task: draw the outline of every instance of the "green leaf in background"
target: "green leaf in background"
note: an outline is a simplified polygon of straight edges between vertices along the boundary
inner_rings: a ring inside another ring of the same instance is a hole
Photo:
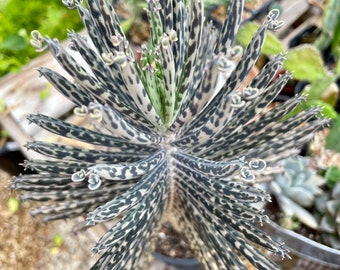
[[[11,51],[18,51],[26,48],[27,47],[27,43],[24,37],[21,36],[17,34],[13,34],[15,35],[12,35],[3,41],[0,45],[0,49],[3,49]]]
[[[4,130],[0,130],[0,138],[2,139],[10,137],[9,136],[9,132],[8,131],[3,129]]]
[[[293,77],[298,80],[306,80],[310,82],[324,78],[327,74],[321,55],[317,48],[311,45],[303,45],[290,49],[287,54],[287,60],[283,63],[286,70],[293,72]]]
[[[15,72],[19,70],[22,64],[17,58],[13,57],[8,57],[0,52],[0,77],[5,74],[9,72]]]
[[[132,17],[128,19],[127,19],[123,21],[122,20],[121,26],[122,24],[122,28],[124,32],[124,33],[128,33],[128,32],[131,28],[135,19]]]
[[[321,34],[315,42],[314,44],[322,51],[326,50],[331,44],[332,52],[333,54],[337,54],[335,49],[339,47],[340,37],[340,0],[328,0],[324,10],[324,14],[322,23]],[[339,55],[336,56],[339,57]]]
[[[209,7],[213,5],[225,5],[225,7],[228,7],[230,0],[205,0],[204,3],[205,7]]]
[[[334,77],[330,76],[326,76],[318,80],[314,81],[308,86],[303,90],[303,94],[307,94],[307,100],[311,100],[320,99],[329,104],[333,106],[335,106],[339,91],[337,86],[334,82]]]
[[[325,174],[325,178],[327,179],[327,183],[330,188],[333,188],[338,181],[340,181],[340,170],[339,168],[335,166],[332,166],[328,168]]]
[[[333,107],[329,104],[321,100],[314,99],[316,100],[308,100],[302,103],[287,115],[281,119],[284,120],[285,120],[309,108],[319,106],[317,107],[321,107],[322,111],[320,117],[324,117],[332,119],[336,119],[338,117],[337,113]]]
[[[330,129],[330,131],[327,137],[326,138],[326,148],[333,151],[340,152],[340,142],[339,138],[340,130],[340,117],[337,117],[337,118],[333,123]]]
[[[267,32],[266,36],[262,50],[262,53],[268,55],[273,55],[285,52],[285,49],[280,41],[273,33],[269,32]],[[258,23],[253,22],[249,22],[244,25],[240,28],[238,33],[237,36],[237,41],[244,47],[248,45],[255,33],[259,27]]]
[[[55,37],[61,40],[65,39],[67,35],[66,29],[72,29],[77,31],[83,28],[82,22],[80,20],[76,10],[67,10],[60,0],[51,0],[47,1],[41,0],[28,1],[18,0],[0,0],[0,77],[10,72],[15,72],[19,70],[21,66],[27,63],[39,54],[29,45],[29,36],[26,35],[36,28],[43,33],[49,33],[50,36]]]
[[[312,100],[306,102],[306,105],[308,108],[313,107],[321,107],[323,116],[324,117],[332,119],[336,119],[338,117],[337,113],[332,105],[329,104],[321,100]]]
[[[340,77],[340,59],[339,59],[336,64],[334,71],[336,77]],[[340,48],[339,46],[339,50],[340,51]],[[339,51],[339,54],[340,54],[340,52]]]

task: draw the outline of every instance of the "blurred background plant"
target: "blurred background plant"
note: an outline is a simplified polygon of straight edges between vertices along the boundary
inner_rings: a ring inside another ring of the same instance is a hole
[[[308,95],[307,102],[301,105],[296,111],[302,110],[307,107],[318,105],[323,106],[325,115],[337,121],[339,112],[335,111],[338,102],[339,92],[339,87],[336,82],[340,77],[340,15],[340,2],[336,0],[328,0],[324,3],[320,27],[315,27],[315,38],[308,40],[311,44],[302,44],[289,50],[287,54],[287,60],[285,64],[286,69],[294,72],[293,75],[296,80],[305,81],[303,90],[302,92]],[[327,144],[328,148],[335,150],[339,152],[340,148],[335,144],[338,144],[334,141]]]
[[[0,77],[10,72],[14,72],[19,70],[21,66],[25,64],[38,55],[36,51],[29,45],[30,33],[32,29],[37,29],[42,33],[48,34],[61,40],[65,39],[68,36],[64,29],[70,29],[79,30],[83,27],[76,10],[72,10],[64,9],[59,0],[50,0],[47,6],[46,1],[42,0],[29,1],[15,0],[1,0],[0,5]]]
[[[298,158],[288,158],[279,162],[279,165],[282,166],[283,172],[282,174],[277,174],[270,184],[270,191],[275,197],[281,210],[284,214],[284,221],[282,225],[286,227],[291,228],[293,224],[293,218],[296,217],[300,223],[301,222],[311,228],[317,229],[318,223],[316,219],[306,208],[311,207],[314,203],[316,195],[322,194],[321,186],[326,183],[326,179],[317,174],[317,171],[311,167],[311,158],[299,156]]]
[[[270,58],[276,54],[286,52],[286,60],[284,63],[284,69],[292,73],[293,79],[297,84],[295,88],[295,93],[301,92],[307,96],[306,100],[286,117],[288,117],[313,106],[321,106],[323,109],[322,113],[327,117],[333,119],[333,123],[327,136],[326,141],[326,148],[340,153],[340,144],[338,143],[340,134],[340,119],[339,115],[340,109],[339,93],[340,67],[340,1],[334,0],[328,0],[323,7],[322,20],[321,27],[313,32],[317,32],[316,40],[308,40],[308,45],[302,40],[290,42],[293,48],[285,48],[281,41],[272,33],[269,33],[265,41],[262,53]],[[243,47],[247,44],[259,26],[256,22],[249,22],[242,26],[238,34],[237,40]]]
[[[327,180],[327,185],[331,190],[340,180],[340,169],[336,166],[330,166],[325,172],[324,176]]]
[[[276,175],[269,184],[269,191],[274,197],[282,213],[272,217],[283,227],[297,232],[309,237],[314,236],[311,238],[336,249],[340,249],[340,168],[336,166],[332,166],[324,170],[320,169],[312,158],[308,157],[297,156],[296,158],[288,158],[277,163],[282,169],[282,173]]]
[[[333,189],[326,192],[320,196],[316,200],[316,207],[317,211],[316,215],[320,215],[320,222],[319,229],[321,232],[323,238],[328,245],[336,249],[340,249],[340,180],[335,185]]]
[[[324,12],[322,26],[320,35],[314,43],[319,50],[326,51],[329,47],[333,55],[337,60],[340,58],[340,50],[339,46],[340,42],[340,1],[336,0],[331,0],[327,1]]]

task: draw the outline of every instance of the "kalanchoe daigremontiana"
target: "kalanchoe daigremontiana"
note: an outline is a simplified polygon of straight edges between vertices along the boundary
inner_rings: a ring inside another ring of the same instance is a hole
[[[92,144],[89,149],[37,141],[26,144],[28,148],[50,158],[28,161],[24,165],[40,173],[20,176],[13,180],[13,187],[24,191],[22,199],[51,202],[33,210],[34,215],[43,215],[45,221],[72,217],[88,213],[87,224],[93,224],[115,219],[116,223],[95,245],[94,252],[105,251],[92,269],[136,269],[142,255],[152,252],[154,239],[161,222],[169,220],[175,227],[183,232],[204,269],[246,269],[239,257],[241,255],[259,269],[277,269],[276,265],[263,255],[261,247],[286,257],[286,250],[255,226],[254,222],[269,221],[266,215],[251,204],[262,201],[269,201],[269,196],[249,183],[254,180],[256,174],[262,174],[266,163],[269,168],[277,161],[294,153],[294,149],[311,138],[313,132],[324,125],[326,121],[315,119],[318,109],[311,109],[286,120],[280,120],[304,99],[296,97],[268,111],[266,107],[278,94],[290,76],[286,74],[274,80],[284,60],[283,54],[273,57],[252,81],[241,90],[241,85],[258,58],[267,30],[276,30],[282,23],[277,21],[278,12],[272,10],[244,52],[233,44],[242,17],[243,1],[237,0],[231,2],[226,21],[219,32],[208,23],[204,26],[203,2],[195,0],[149,0],[147,13],[150,20],[150,42],[142,47],[141,59],[137,60],[122,30],[115,12],[109,0],[86,0],[86,7],[79,1],[64,0],[65,4],[71,8],[77,8],[87,30],[88,38],[70,31],[71,49],[79,52],[82,62],[57,42],[34,31],[32,45],[40,49],[48,47],[55,58],[71,77],[72,81],[47,68],[40,68],[38,72],[77,106],[75,113],[93,118],[94,131],[39,114],[28,116],[29,121],[53,133]]]
[[[336,249],[340,249],[340,182],[338,182],[333,188],[330,193],[326,193],[316,199],[316,208],[321,216],[319,227],[319,231],[321,231],[323,238],[327,244]]]
[[[279,205],[282,210],[288,218],[296,217],[304,224],[314,229],[317,229],[318,225],[317,221],[309,211],[305,209],[314,205],[315,196],[322,193],[320,186],[326,183],[326,179],[318,175],[316,170],[311,167],[311,158],[299,156],[298,158],[289,158],[279,161],[280,166],[284,169],[282,174],[276,174],[270,184],[270,190],[276,198]]]

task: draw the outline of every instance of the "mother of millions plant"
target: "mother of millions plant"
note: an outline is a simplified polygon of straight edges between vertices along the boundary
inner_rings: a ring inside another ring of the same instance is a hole
[[[118,18],[109,0],[86,0],[86,6],[80,1],[62,0],[70,8],[77,8],[88,33],[86,38],[70,30],[71,50],[66,50],[55,40],[43,36],[36,31],[32,32],[32,43],[39,51],[48,47],[54,57],[71,77],[72,81],[48,68],[39,68],[39,73],[77,106],[74,113],[92,118],[94,128],[86,128],[40,114],[28,115],[29,121],[55,134],[88,143],[89,147],[84,148],[39,141],[30,142],[25,146],[47,157],[40,160],[26,161],[24,165],[39,173],[18,176],[13,181],[13,188],[23,191],[21,199],[49,202],[32,210],[33,215],[43,215],[43,222],[87,214],[87,225],[110,220],[117,222],[102,236],[93,249],[95,253],[104,251],[92,269],[137,269],[142,261],[146,269],[149,256],[141,257],[153,251],[155,239],[162,222],[169,221],[185,235],[194,253],[204,269],[247,269],[240,257],[245,258],[258,269],[278,269],[277,265],[263,254],[263,248],[286,257],[288,251],[253,224],[270,221],[253,203],[270,201],[269,195],[252,185],[254,178],[270,172],[276,161],[296,153],[295,149],[308,140],[326,122],[315,117],[320,110],[315,107],[284,120],[280,120],[302,101],[304,97],[296,97],[270,110],[266,109],[288,80],[290,74],[284,74],[272,82],[284,59],[283,54],[273,58],[245,88],[241,86],[259,56],[267,30],[276,30],[281,26],[276,9],[272,11],[244,50],[232,45],[241,21],[244,0],[231,1],[226,20],[219,31],[210,24],[204,24],[203,2],[198,0],[149,0],[147,11],[150,22],[150,41],[142,47],[139,60],[129,45],[120,26]],[[73,51],[78,52],[82,59],[75,57]]]

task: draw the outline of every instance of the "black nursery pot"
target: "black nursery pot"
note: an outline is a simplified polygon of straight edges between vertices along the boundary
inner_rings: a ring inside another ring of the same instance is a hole
[[[182,259],[184,258],[174,258],[163,255],[159,253],[154,253],[153,256],[157,259],[167,264],[167,265],[175,267],[179,269],[180,270],[202,270],[202,269],[199,262],[196,258]]]
[[[164,223],[161,228],[162,236],[160,234],[158,239],[156,243],[156,248],[153,254],[156,259],[165,263],[166,265],[175,267],[180,270],[202,270],[199,262],[194,256],[190,250],[189,246],[185,241],[182,234],[173,227],[171,223]]]
[[[20,165],[25,159],[25,158],[20,150],[18,145],[16,142],[12,141],[7,141],[0,149],[0,169],[2,169],[13,175],[21,173],[24,174],[25,172],[24,168]]]
[[[320,30],[316,25],[312,25],[307,28],[303,30],[290,40],[289,45],[288,43],[289,48],[292,48],[302,44],[309,44],[314,42],[316,38],[320,35]]]
[[[305,81],[297,81],[293,79],[291,79],[284,88],[281,92],[275,99],[274,101],[277,102],[283,102],[290,99],[296,95],[301,93],[305,86],[309,84],[309,82]]]

